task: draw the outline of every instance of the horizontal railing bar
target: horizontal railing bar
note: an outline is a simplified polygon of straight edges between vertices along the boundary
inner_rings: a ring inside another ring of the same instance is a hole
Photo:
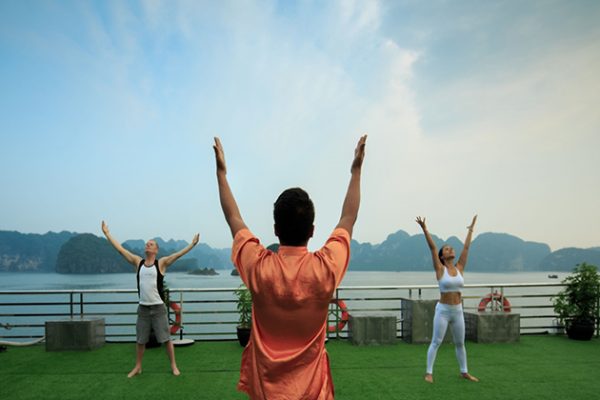
[[[82,293],[86,294],[88,293],[111,294],[137,294],[137,289],[63,289],[61,290],[1,290],[0,295],[32,294],[70,294],[72,293],[77,294]],[[210,293],[229,292],[233,293],[237,288],[182,288],[170,289],[171,293],[187,292],[191,293],[195,292]]]
[[[28,291],[18,290],[6,290],[0,291],[0,295],[31,294],[42,294],[101,293],[137,293],[137,289],[72,289],[68,290],[32,290]],[[509,283],[487,284],[465,284],[464,289],[473,288],[511,288],[534,287],[554,287],[565,286],[561,283],[552,283],[541,282],[537,283]],[[340,286],[337,290],[407,290],[430,289],[438,289],[439,285],[395,285],[393,286]],[[234,292],[237,288],[184,288],[170,289],[171,292],[206,292],[210,293],[223,292]]]
[[[200,311],[192,311],[184,310],[183,313],[184,315],[189,314],[201,315],[202,314],[237,314],[238,312],[239,311],[231,310],[221,310],[223,311],[218,310]]]
[[[5,307],[24,306],[62,306],[66,306],[70,305],[70,302],[46,302],[42,303],[0,303],[0,307],[5,306]],[[78,305],[80,303],[76,302],[78,303],[73,302],[74,305]],[[106,303],[109,304],[114,304],[117,302],[109,302],[111,303]],[[85,302],[84,304],[88,304],[90,303]]]
[[[20,318],[27,317],[33,317],[56,316],[71,316],[71,313],[45,313],[41,314],[0,314],[0,317],[16,317]],[[99,316],[124,316],[131,315],[135,316],[138,314],[135,312],[104,312],[100,313],[94,312],[86,312],[85,315],[86,317]],[[184,315],[191,314],[197,315],[228,314],[237,314],[237,311],[225,310],[222,311],[216,310],[212,311],[186,311],[183,313]],[[73,315],[75,319],[79,318],[79,312],[75,312]]]
[[[345,301],[374,301],[372,300],[379,301],[397,301],[408,300],[405,298],[400,297],[398,298],[389,298],[385,297],[377,298],[361,298],[355,297],[357,298],[351,297],[341,297],[338,299]]]
[[[229,303],[229,304],[233,303],[237,303],[237,300],[233,299],[234,300],[189,300],[185,299],[184,303],[200,304],[204,304],[204,303],[208,304],[217,303]],[[171,299],[171,302],[174,302],[179,303],[179,299]]]
[[[0,291],[0,295],[6,295],[29,294],[38,294],[42,295],[53,294],[60,294],[99,293],[137,293],[137,289],[83,289],[79,290],[73,289],[75,290],[25,290],[27,291],[19,290],[6,290]]]
[[[473,288],[491,288],[500,289],[501,287],[506,288],[533,287],[552,287],[565,286],[561,283],[551,283],[542,282],[538,283],[510,283],[488,284],[465,284],[464,289]],[[396,286],[340,286],[338,290],[393,290],[398,289],[403,290],[413,289],[411,290],[426,289],[439,289],[439,285],[398,285]]]
[[[0,314],[0,317],[29,317],[33,316],[37,317],[54,316],[69,316],[72,314],[68,313],[45,313],[41,314]]]
[[[563,329],[566,327],[562,325],[555,325],[553,326],[536,326],[528,327],[524,326],[520,328],[523,329],[542,329],[542,328],[558,330],[556,329]]]
[[[516,305],[510,305],[511,309],[552,309],[555,307],[551,305],[541,305],[537,306],[533,305],[529,306],[530,305],[520,305],[514,306]]]
[[[105,337],[136,337],[136,335],[134,332],[133,334],[129,333],[114,333],[108,334],[109,333],[105,334]]]
[[[0,336],[0,340],[11,339],[39,339],[40,337],[40,335],[34,336],[36,335],[13,335],[11,336]]]
[[[209,322],[184,322],[183,321],[182,326],[199,325],[205,326],[214,325],[236,325],[240,322],[238,321],[213,321]]]
[[[511,305],[510,308],[511,310],[520,309],[553,309],[553,306],[541,306],[543,305],[537,306],[523,306],[519,305],[515,306],[516,305]],[[463,306],[464,311],[465,310],[478,310],[478,306]],[[492,312],[496,312],[498,311],[494,311]],[[485,311],[488,312],[490,311]]]

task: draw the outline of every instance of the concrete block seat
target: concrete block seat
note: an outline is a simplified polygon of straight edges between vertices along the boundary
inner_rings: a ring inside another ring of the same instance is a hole
[[[46,321],[45,325],[46,345],[46,351],[83,350],[92,350],[102,347],[105,343],[105,322],[104,318],[72,318],[72,319],[52,321]]]

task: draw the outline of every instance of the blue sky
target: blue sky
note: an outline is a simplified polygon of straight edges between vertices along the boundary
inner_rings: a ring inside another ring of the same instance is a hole
[[[219,207],[211,144],[214,134],[222,138],[229,166],[229,178],[247,224],[266,244],[276,241],[272,231],[272,204],[282,189],[300,185],[310,193],[316,205],[316,234],[310,248],[318,247],[338,221],[355,141],[364,131],[369,133],[363,180],[363,200],[354,238],[377,243],[399,228],[416,234],[415,215],[426,215],[431,230],[440,236],[463,235],[473,213],[479,213],[478,231],[508,232],[529,240],[548,243],[552,248],[600,246],[600,170],[596,162],[600,139],[600,2],[543,0],[523,2],[439,1],[206,1],[96,1],[4,1],[0,3],[0,229],[40,233],[65,230],[101,234],[100,221],[105,218],[117,239],[160,237],[190,240],[196,231],[208,245],[229,247],[230,237]]]

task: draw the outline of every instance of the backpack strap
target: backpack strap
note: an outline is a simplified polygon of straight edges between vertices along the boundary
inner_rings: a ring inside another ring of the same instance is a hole
[[[138,298],[140,297],[140,275],[141,267],[144,265],[145,261],[143,258],[139,263],[137,270],[136,275],[137,284]]]
[[[165,302],[164,287],[164,275],[161,274],[159,267],[159,263],[158,259],[155,259],[155,261],[154,265],[156,269],[157,275],[157,289],[159,293],[160,298]]]

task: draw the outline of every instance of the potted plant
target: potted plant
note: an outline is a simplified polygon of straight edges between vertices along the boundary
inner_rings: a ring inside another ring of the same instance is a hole
[[[598,304],[600,293],[600,276],[595,266],[584,263],[582,263],[573,270],[573,274],[568,276],[562,283],[567,286],[553,299],[554,309],[558,316],[559,321],[564,325],[569,338],[579,340],[590,340],[594,333],[595,327],[598,317]]]
[[[249,340],[250,336],[252,321],[252,300],[251,293],[243,283],[234,292],[237,297],[237,308],[239,315],[237,330],[237,335],[239,342],[242,347],[246,346]]]

